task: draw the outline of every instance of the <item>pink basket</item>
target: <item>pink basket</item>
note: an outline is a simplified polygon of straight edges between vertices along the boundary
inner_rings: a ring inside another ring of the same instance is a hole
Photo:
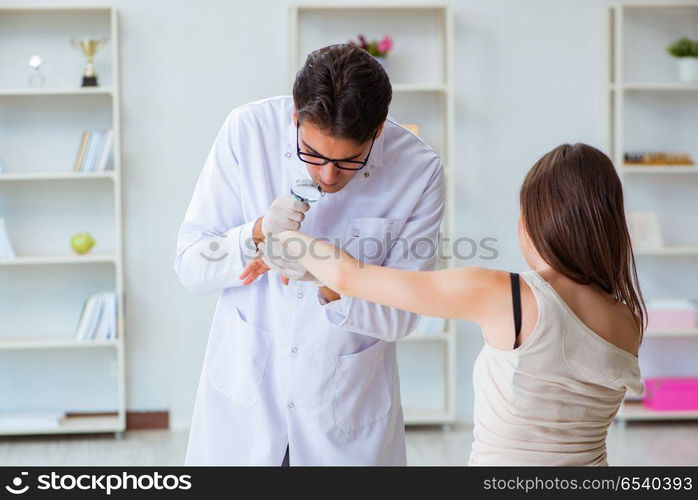
[[[645,381],[645,395],[643,401],[643,405],[654,410],[661,411],[692,410],[698,410],[698,378],[652,378]]]

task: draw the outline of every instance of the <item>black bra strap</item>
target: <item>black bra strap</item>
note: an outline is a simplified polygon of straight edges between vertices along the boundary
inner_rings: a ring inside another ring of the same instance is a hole
[[[520,334],[521,328],[521,320],[522,316],[520,292],[520,277],[518,273],[510,273],[514,319],[515,331],[515,337],[514,348],[516,348],[516,343]]]

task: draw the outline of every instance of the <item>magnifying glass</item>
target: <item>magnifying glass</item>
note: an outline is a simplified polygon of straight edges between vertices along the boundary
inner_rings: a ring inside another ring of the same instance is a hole
[[[310,179],[302,179],[302,178],[294,181],[291,186],[290,191],[291,194],[296,200],[307,203],[314,203],[324,196],[320,186]]]

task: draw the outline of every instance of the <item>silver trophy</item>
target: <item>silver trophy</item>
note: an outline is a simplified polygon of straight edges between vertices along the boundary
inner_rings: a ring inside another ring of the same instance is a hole
[[[41,55],[37,54],[33,54],[30,58],[28,64],[32,71],[28,78],[28,87],[42,87],[44,84],[44,76],[41,70],[41,65],[45,62]]]

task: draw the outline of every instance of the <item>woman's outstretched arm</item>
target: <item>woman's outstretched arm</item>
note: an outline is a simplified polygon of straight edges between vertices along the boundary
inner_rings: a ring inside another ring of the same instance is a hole
[[[481,323],[483,319],[497,312],[493,304],[497,303],[497,294],[508,293],[508,273],[473,267],[431,271],[410,271],[365,264],[353,258],[328,242],[313,238],[302,233],[287,231],[279,235],[289,255],[299,259],[306,268],[320,281],[343,296],[349,296],[425,315],[465,319]]]

